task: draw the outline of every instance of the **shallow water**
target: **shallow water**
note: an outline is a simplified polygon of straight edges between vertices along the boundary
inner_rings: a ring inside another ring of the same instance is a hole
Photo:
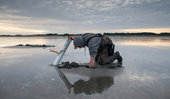
[[[56,47],[50,49],[60,50],[65,42],[67,38],[51,37],[1,37],[0,40],[0,98],[3,99],[42,99],[87,99],[85,98],[92,99],[154,99],[170,99],[170,94],[169,96],[170,88],[170,37],[111,37],[116,46],[116,50],[120,51],[120,52],[124,59],[123,64],[124,68],[109,69],[103,68],[90,69],[82,67],[78,68],[66,69],[58,69],[54,67],[48,65],[52,64],[56,56],[56,54],[49,51],[50,48],[9,48],[6,46],[13,46],[19,44],[40,44],[55,45]],[[88,63],[89,59],[88,51],[85,53],[84,49],[80,49],[74,50],[72,43],[68,49],[62,61],[74,61],[80,63]]]

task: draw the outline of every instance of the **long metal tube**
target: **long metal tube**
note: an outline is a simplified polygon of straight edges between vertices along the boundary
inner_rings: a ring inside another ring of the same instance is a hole
[[[59,55],[58,55],[53,63],[53,65],[58,66],[58,65],[60,62],[63,56],[66,51],[72,40],[69,36],[63,47]]]

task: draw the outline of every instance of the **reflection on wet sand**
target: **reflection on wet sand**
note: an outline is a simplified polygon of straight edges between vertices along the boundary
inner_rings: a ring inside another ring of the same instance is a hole
[[[88,81],[80,80],[76,81],[72,86],[72,87],[74,90],[74,92],[75,94],[84,93],[88,95],[89,94],[98,93],[102,93],[102,91],[106,90],[111,86],[113,85],[114,81],[114,79],[113,78],[108,76],[109,77],[91,77]]]
[[[101,69],[92,69],[94,70],[82,68],[70,69],[60,69],[56,68],[57,71],[60,77],[65,84],[69,91],[70,94],[71,90],[76,94],[80,94],[83,93],[87,95],[95,94],[96,93],[100,93],[100,94],[104,91],[105,91],[109,88],[114,84],[114,76],[115,76],[120,73],[121,73],[122,69],[121,68],[117,69],[111,69],[113,70],[105,69],[106,70],[99,68]],[[65,73],[74,74],[81,76],[82,78],[76,81],[72,84],[67,78],[65,75]],[[88,80],[82,80],[83,76],[85,76],[89,78]],[[83,71],[85,72],[78,72],[80,71],[84,70]]]
[[[131,39],[125,38],[127,39],[121,40],[122,41],[118,43],[121,45],[127,45],[130,46],[128,45],[137,46],[170,46],[170,38],[129,38]]]
[[[119,50],[124,58],[123,63],[124,68],[114,68],[110,69],[106,68],[99,68],[91,69],[84,67],[72,68],[70,69],[66,68],[59,69],[59,73],[56,73],[56,69],[53,67],[49,67],[48,64],[52,63],[56,57],[56,54],[49,52],[49,48],[44,49],[40,48],[31,48],[27,49],[13,48],[2,48],[2,46],[9,46],[22,43],[23,44],[27,43],[31,43],[32,38],[24,38],[5,38],[0,40],[0,59],[0,99],[21,99],[19,98],[27,99],[28,97],[31,99],[47,99],[86,99],[90,98],[91,99],[170,99],[170,60],[170,46],[168,45],[162,49],[159,45],[158,49],[153,47],[141,46],[130,46],[119,45],[121,42],[130,41],[130,39],[135,42],[134,40],[147,43],[151,39],[151,43],[155,39],[160,39],[163,44],[163,42],[168,43],[170,38],[150,38],[146,37],[136,38],[130,38],[116,37],[112,39],[118,45],[115,50]],[[88,55],[84,56],[84,49],[80,50],[74,50],[72,43],[66,54],[62,61],[66,61],[83,63],[87,63],[89,60]],[[47,42],[43,42],[48,45],[55,45],[54,50],[58,50],[62,47],[65,42],[66,38],[56,38],[51,37],[47,38],[42,38]],[[70,55],[74,58],[69,58]],[[68,92],[70,88],[70,95]],[[36,42],[35,42],[37,44],[41,44]]]
[[[1,37],[0,40],[1,38],[0,43],[1,44],[0,47],[13,46],[19,44],[47,44],[48,40],[43,38],[44,37]],[[6,42],[7,41],[9,42]]]

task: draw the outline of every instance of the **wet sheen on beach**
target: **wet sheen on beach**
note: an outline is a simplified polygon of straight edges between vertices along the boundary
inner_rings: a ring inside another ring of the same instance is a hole
[[[85,67],[71,68],[55,68],[54,66],[50,66],[58,54],[48,51],[51,49],[60,51],[67,38],[65,37],[4,37],[0,37],[0,98],[3,99],[69,99],[133,99],[170,99],[170,94],[169,96],[170,88],[170,49],[170,37],[110,37],[116,46],[115,50],[119,50],[123,58],[123,62],[122,66],[125,68],[100,68],[90,69]],[[74,62],[82,64],[87,64],[89,60],[89,55],[88,50],[82,49],[74,50],[72,42],[62,60],[64,62]],[[10,47],[18,44],[28,44],[51,45],[55,45],[55,47],[48,47],[24,48]]]

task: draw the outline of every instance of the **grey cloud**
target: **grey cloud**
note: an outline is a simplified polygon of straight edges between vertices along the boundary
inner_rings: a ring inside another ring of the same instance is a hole
[[[105,29],[103,30],[110,29],[117,29],[140,28],[149,28],[166,27],[170,27],[170,18],[169,20],[170,14],[169,10],[170,8],[170,1],[168,0],[47,0],[0,0],[0,20],[20,20],[20,24],[22,24],[26,27],[33,28],[37,27],[44,28],[44,27],[50,31],[50,30],[55,31],[55,29],[59,30],[60,32],[59,28],[63,27],[65,27],[60,31],[67,31],[65,32],[74,31],[78,31],[92,29],[96,30]],[[49,21],[49,19],[53,20],[54,21]],[[57,21],[60,20],[62,21]]]

